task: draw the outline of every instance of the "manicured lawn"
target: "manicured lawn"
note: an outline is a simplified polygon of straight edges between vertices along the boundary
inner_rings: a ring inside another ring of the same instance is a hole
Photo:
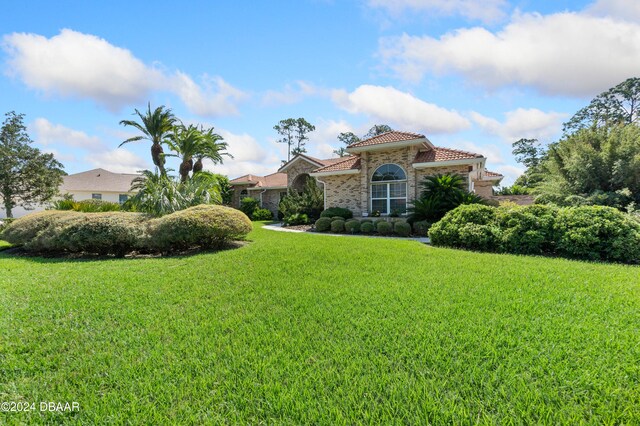
[[[0,401],[78,401],[81,409],[73,413],[0,413],[0,424],[47,423],[100,424],[204,424],[208,423],[277,424],[476,424],[638,424],[640,420],[640,267],[594,264],[556,259],[475,253],[433,248],[411,241],[291,234],[255,229],[246,247],[222,252],[160,259],[88,260],[66,261],[36,258],[16,258],[0,252]]]

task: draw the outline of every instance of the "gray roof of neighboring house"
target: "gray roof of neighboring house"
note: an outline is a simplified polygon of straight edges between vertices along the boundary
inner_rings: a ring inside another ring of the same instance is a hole
[[[135,174],[113,173],[104,169],[99,168],[84,172],[68,175],[63,178],[63,183],[60,188],[61,191],[76,191],[99,192],[111,192],[126,193],[130,192],[132,180],[141,175]]]

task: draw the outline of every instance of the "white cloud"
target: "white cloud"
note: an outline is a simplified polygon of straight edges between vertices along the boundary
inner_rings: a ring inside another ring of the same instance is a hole
[[[258,162],[267,155],[266,150],[250,135],[246,133],[241,134],[237,134],[221,129],[215,129],[216,133],[220,134],[228,145],[227,151],[235,158],[230,160],[225,157],[225,162],[235,161],[238,162]]]
[[[479,145],[475,143],[468,141],[460,141],[449,145],[450,148],[464,150],[475,153],[481,154],[487,158],[487,162],[489,166],[500,164],[504,163],[504,159],[502,155],[500,147],[496,145],[492,144]]]
[[[270,90],[265,92],[262,97],[262,104],[266,106],[283,105],[294,104],[302,101],[304,97],[311,96],[323,93],[324,91],[315,87],[311,84],[303,81],[297,81],[295,85],[287,84],[282,91]]]
[[[49,147],[45,147],[40,150],[43,152],[53,154],[54,158],[58,161],[64,164],[69,163],[76,162],[77,160],[76,156],[72,154],[67,153],[63,153],[58,150],[54,148]]]
[[[563,119],[567,114],[555,112],[545,112],[535,108],[527,109],[520,108],[505,113],[505,120],[501,122],[493,118],[487,117],[475,112],[471,113],[471,119],[486,132],[492,135],[499,136],[507,143],[512,143],[522,138],[530,138],[537,139],[543,142],[547,141],[560,133]]]
[[[18,77],[29,87],[49,95],[93,100],[111,110],[116,111],[127,105],[145,103],[154,91],[165,91],[177,94],[189,109],[196,114],[213,117],[237,114],[235,103],[245,98],[245,94],[218,77],[202,76],[202,85],[195,83],[191,77],[179,70],[172,74],[158,68],[147,65],[133,55],[129,50],[115,46],[96,36],[64,28],[59,34],[50,38],[30,33],[14,33],[4,36],[2,45],[8,56],[8,74]]]
[[[85,162],[92,164],[95,168],[102,168],[115,173],[137,173],[138,171],[147,169],[152,170],[152,164],[143,159],[139,156],[128,150],[123,148],[118,148],[113,150],[105,151],[85,156]]]
[[[510,24],[495,33],[480,27],[460,29],[443,35],[439,38],[404,35],[381,40],[380,53],[386,64],[407,80],[418,81],[427,73],[437,74],[458,73],[475,83],[493,88],[515,85],[531,86],[543,93],[557,95],[592,96],[640,72],[640,24],[574,13],[559,13],[545,16],[538,14],[515,14]]]
[[[496,166],[488,165],[488,169],[491,171],[501,173],[504,177],[500,186],[511,186],[516,179],[526,171],[521,168],[511,165],[503,164]]]
[[[399,130],[416,131],[424,131],[429,134],[452,133],[468,128],[470,124],[468,120],[454,110],[449,110],[421,100],[408,93],[400,91],[392,87],[387,87],[368,85],[361,85],[351,93],[341,90],[334,91],[332,99],[339,107],[353,114],[364,114],[378,121],[387,122]]]
[[[44,146],[48,146],[52,144],[84,149],[93,151],[97,150],[104,149],[104,145],[98,137],[88,135],[84,132],[65,127],[59,124],[54,124],[44,118],[38,118],[29,125],[29,130],[34,132],[36,142]]]
[[[344,145],[336,139],[341,132],[353,132],[359,134],[358,130],[344,120],[334,121],[336,120],[326,120],[320,119],[316,125],[316,130],[309,134],[309,139],[307,146],[310,155],[317,158],[324,159],[337,157],[332,151]]]
[[[505,17],[504,9],[509,5],[505,0],[367,0],[368,7],[383,9],[395,16],[400,15],[406,11],[413,13],[418,12],[449,16],[461,16],[475,20],[480,20],[484,22],[493,22]]]
[[[598,0],[586,9],[587,13],[597,16],[610,17],[623,20],[636,21],[640,20],[640,3],[636,0]]]

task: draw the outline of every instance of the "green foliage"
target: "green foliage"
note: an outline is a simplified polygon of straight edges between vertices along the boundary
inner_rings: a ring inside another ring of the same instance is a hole
[[[251,216],[251,220],[258,221],[264,221],[273,219],[273,214],[270,210],[262,208],[257,208],[259,209],[254,210],[252,215]]]
[[[353,220],[347,220],[344,225],[345,231],[346,233],[355,234],[359,233],[361,228],[361,222],[355,219],[351,219]]]
[[[394,222],[393,227],[393,231],[398,235],[402,237],[408,237],[411,233],[412,228],[410,224],[406,222],[400,221],[396,222]]]
[[[286,217],[283,221],[283,222],[286,226],[305,225],[311,223],[311,220],[307,214],[303,213],[295,213]]]
[[[640,263],[640,224],[626,215],[613,208],[601,206],[586,206],[580,207],[560,209],[557,215],[554,228],[557,235],[557,251],[559,255],[569,257],[592,260],[598,260]]]
[[[208,172],[195,173],[192,178],[184,182],[167,175],[157,175],[145,169],[142,176],[133,180],[131,191],[137,193],[125,202],[124,208],[155,215],[160,216],[202,204],[220,204],[222,200],[218,176]]]
[[[493,251],[498,248],[498,242],[494,240],[497,236],[499,229],[494,225],[496,212],[496,208],[476,204],[472,205],[462,205],[453,210],[449,211],[440,221],[431,226],[429,230],[429,236],[432,244],[439,246],[459,247],[480,250],[486,249]]]
[[[364,234],[370,234],[374,233],[376,228],[374,224],[371,222],[364,222],[364,220],[361,224],[361,226],[360,231]]]
[[[73,199],[72,197],[65,197],[65,198],[53,201],[51,204],[51,208],[54,210],[74,210],[74,206],[76,203]]]
[[[383,124],[376,124],[370,128],[368,132],[364,135],[362,139],[368,139],[379,135],[384,133],[393,131],[393,130],[389,125]]]
[[[427,221],[417,221],[415,222],[414,222],[412,227],[413,229],[413,233],[418,236],[423,237],[427,237],[428,235],[429,228],[431,227],[431,223]]]
[[[553,253],[555,249],[554,225],[557,209],[551,206],[537,205],[523,207],[519,206],[507,208],[501,208],[497,210],[496,219],[498,226],[502,229],[501,238],[502,250],[510,253],[525,254],[534,254]]]
[[[22,206],[28,209],[35,205],[47,202],[57,194],[64,175],[63,165],[54,158],[53,154],[43,153],[38,149],[31,146],[32,142],[23,123],[24,114],[17,114],[13,111],[6,114],[6,118],[0,129],[0,197],[7,217],[11,218],[13,207]]]
[[[251,221],[246,215],[238,210],[226,206],[208,205],[198,205],[150,221],[150,238],[149,244],[151,248],[163,252],[169,252],[187,249],[197,246],[203,248],[219,247],[232,240],[243,240],[252,228]]]
[[[341,233],[345,231],[345,221],[342,219],[336,219],[331,221],[331,232],[334,233]]]
[[[325,217],[320,217],[315,223],[315,227],[316,231],[321,232],[328,232],[331,228],[331,222],[332,222],[331,218]]]
[[[291,191],[280,201],[279,208],[283,215],[283,220],[287,223],[289,216],[296,214],[305,214],[312,220],[318,219],[324,208],[324,197],[323,190],[317,184],[315,178],[308,178],[306,182],[302,193],[300,194],[295,191]]]
[[[380,221],[376,223],[376,230],[378,234],[383,235],[391,235],[393,232],[393,226],[391,223],[384,221]]]
[[[321,212],[320,217],[340,217],[346,220],[353,218],[353,212],[346,208],[335,207],[331,207]]]
[[[3,230],[11,224],[15,219],[11,218],[3,218],[5,219],[0,219],[0,234],[1,234]]]
[[[516,184],[511,185],[513,186],[507,187],[502,187],[494,193],[496,194],[494,195],[527,195],[530,193],[530,189],[524,186],[523,186]]]
[[[19,246],[23,245],[34,239],[38,234],[47,228],[53,223],[63,219],[77,216],[81,213],[70,211],[65,211],[47,210],[47,211],[32,213],[15,220],[2,232],[0,238],[14,245]]]
[[[121,210],[121,205],[117,203],[94,199],[86,199],[88,200],[83,200],[72,203],[70,210],[89,213],[98,212],[115,212]],[[65,200],[61,200],[62,207],[67,207],[68,205]],[[68,210],[70,209],[61,209],[64,210]]]
[[[293,119],[295,118],[289,118],[280,121],[273,129],[282,137],[276,142],[287,144],[288,154],[286,162],[291,161],[291,155],[301,154],[306,152],[305,144],[308,139],[307,133],[309,133],[315,130],[315,126],[309,123],[303,118]]]
[[[260,209],[259,202],[256,198],[250,197],[245,197],[240,201],[240,205],[239,209],[244,213],[251,219],[253,214],[259,207]]]

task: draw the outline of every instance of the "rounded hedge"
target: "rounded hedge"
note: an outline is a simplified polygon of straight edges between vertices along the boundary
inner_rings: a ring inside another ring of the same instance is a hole
[[[199,246],[204,248],[217,247],[228,241],[243,239],[252,229],[251,221],[245,214],[238,210],[228,207],[216,205],[207,205],[203,204],[151,220],[150,235],[151,246],[155,249],[165,252]]]
[[[497,238],[500,233],[500,229],[494,224],[496,215],[496,208],[477,204],[461,205],[450,211],[438,222],[431,226],[428,233],[432,244],[442,246],[459,247],[478,250],[498,251],[501,242]]]
[[[413,223],[413,230],[414,234],[418,236],[425,237],[428,235],[428,231],[431,225],[429,222],[425,221],[417,221]]]
[[[348,233],[355,234],[360,232],[361,225],[359,221],[357,220],[350,220],[345,222],[345,231]]]
[[[554,219],[557,210],[548,206],[539,206],[533,205],[524,207],[520,206],[506,206],[498,208],[496,215],[496,220],[498,225],[502,231],[500,241],[503,251],[520,254],[539,254],[547,252],[552,252],[554,249],[554,233],[553,229]]]
[[[32,213],[15,220],[5,228],[1,235],[1,239],[5,240],[15,246],[20,246],[24,245],[35,238],[38,234],[55,222],[61,219],[83,215],[81,213],[70,211],[47,210],[42,212]]]
[[[376,225],[376,229],[379,234],[384,235],[388,235],[392,234],[393,230],[393,228],[392,224],[385,221],[378,221]]]
[[[321,232],[328,232],[331,228],[331,222],[332,222],[331,218],[325,217],[320,217],[315,223],[315,225],[316,231]]]
[[[255,209],[251,216],[251,220],[257,221],[261,221],[270,220],[273,218],[273,214],[270,210],[262,208]]]
[[[411,233],[411,225],[410,225],[406,222],[399,221],[394,223],[393,229],[396,234],[402,237],[408,237]]]
[[[331,232],[336,233],[340,233],[344,232],[345,228],[345,221],[342,218],[338,219],[332,220],[330,230],[331,228]]]
[[[327,217],[332,218],[339,217],[345,220],[353,218],[353,213],[349,209],[337,207],[330,207],[322,212],[319,217]]]
[[[373,223],[370,221],[366,222],[361,223],[361,225],[360,229],[362,233],[367,234],[371,234],[375,231],[375,227]]]

